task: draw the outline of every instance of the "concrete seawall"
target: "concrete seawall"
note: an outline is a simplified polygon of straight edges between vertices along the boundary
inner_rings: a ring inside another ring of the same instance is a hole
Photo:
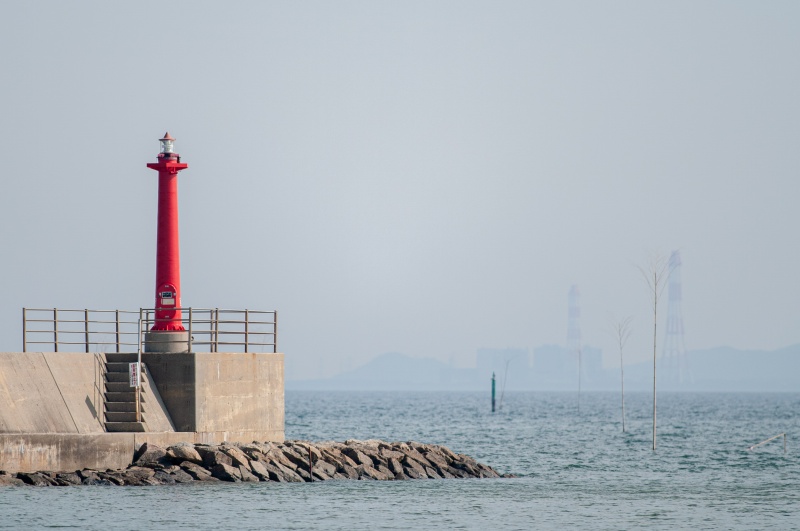
[[[167,446],[179,442],[216,444],[225,442],[284,441],[284,424],[283,353],[199,353],[169,354],[147,353],[142,355],[148,377],[143,380],[143,395],[146,399],[143,419],[147,431],[140,433],[106,433],[104,414],[106,353],[29,353],[0,353],[0,470],[15,472],[46,470],[67,470],[87,468],[108,469],[123,468],[131,463],[135,451],[145,442]]]

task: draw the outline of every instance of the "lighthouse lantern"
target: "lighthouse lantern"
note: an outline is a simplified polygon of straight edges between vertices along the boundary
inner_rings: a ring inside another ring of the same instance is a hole
[[[161,153],[166,154],[173,154],[174,139],[168,132],[158,141],[161,143]]]

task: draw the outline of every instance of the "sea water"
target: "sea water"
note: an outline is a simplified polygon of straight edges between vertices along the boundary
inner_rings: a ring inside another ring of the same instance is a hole
[[[626,433],[621,430],[620,394],[605,393],[541,393],[507,393],[492,415],[488,393],[338,392],[286,392],[286,437],[316,441],[372,438],[443,444],[517,478],[461,480],[373,481],[332,481],[309,484],[198,484],[150,487],[0,488],[0,529],[74,528],[79,529],[431,529],[641,529],[800,529],[800,394],[697,394],[661,393],[658,397],[657,451],[652,451],[652,395],[643,393],[626,396]],[[787,453],[781,438],[750,451],[749,446],[784,431],[787,435]]]

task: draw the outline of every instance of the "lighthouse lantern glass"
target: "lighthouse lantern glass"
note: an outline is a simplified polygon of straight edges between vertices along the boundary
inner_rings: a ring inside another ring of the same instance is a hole
[[[161,153],[173,153],[173,146],[174,140],[172,139],[160,139],[161,147]]]

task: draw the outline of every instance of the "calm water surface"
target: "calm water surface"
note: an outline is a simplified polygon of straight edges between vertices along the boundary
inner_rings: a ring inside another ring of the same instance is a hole
[[[373,438],[440,443],[518,477],[514,479],[383,482],[329,482],[309,484],[190,485],[134,488],[94,487],[0,489],[0,529],[74,528],[79,529],[328,529],[485,528],[672,529],[800,529],[800,394],[659,394],[659,450],[652,452],[651,396],[635,393],[626,398],[628,433],[620,432],[619,395],[583,393],[579,410],[575,393],[507,393],[501,410],[493,416],[488,410],[488,396],[481,393],[400,393],[286,392],[286,437],[318,441]],[[772,442],[750,453],[748,446],[781,432],[788,433],[788,452],[784,455],[782,441]]]

